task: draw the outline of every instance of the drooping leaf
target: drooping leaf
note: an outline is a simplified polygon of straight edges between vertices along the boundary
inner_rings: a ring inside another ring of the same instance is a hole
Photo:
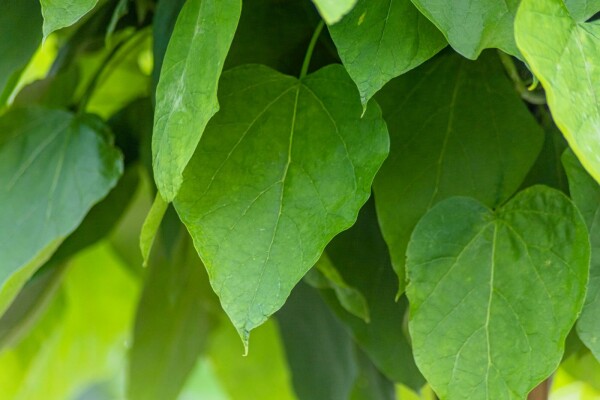
[[[200,353],[204,350],[209,334],[217,323],[212,305],[218,304],[209,284],[203,267],[183,226],[179,223],[179,231],[174,236],[172,245],[165,241],[158,240],[152,253],[137,314],[129,365],[128,398],[134,400],[173,400],[177,398]],[[165,218],[177,218],[174,214]]]
[[[568,176],[570,193],[573,200],[579,209],[588,227],[592,251],[588,289],[586,301],[577,323],[577,331],[584,344],[592,351],[596,358],[600,359],[600,224],[600,188],[598,184],[583,168],[571,150],[566,150],[562,158]]]
[[[335,293],[340,305],[346,309],[347,311],[368,323],[370,321],[369,310],[366,300],[360,291],[348,284],[340,274],[330,260],[326,253],[323,253],[315,266],[309,272],[304,279],[310,286],[320,289],[332,289]]]
[[[140,249],[142,254],[144,265],[146,265],[148,261],[153,243],[157,234],[159,227],[164,215],[167,210],[169,203],[165,202],[159,192],[157,194],[150,210],[143,224],[140,236]]]
[[[600,61],[600,26],[599,22],[579,23],[572,19],[562,0],[523,0],[516,18],[515,27],[515,35],[519,48],[532,70],[546,90],[547,100],[555,122],[566,138],[570,146],[585,168],[596,180],[600,182],[600,137],[598,133],[600,125],[600,109],[597,104],[600,93]],[[544,32],[542,38],[538,32]]]
[[[448,400],[469,398],[486,399],[524,399],[528,392],[550,375],[557,367],[562,357],[564,342],[584,302],[588,273],[590,251],[585,223],[572,202],[561,192],[542,186],[535,186],[520,193],[504,206],[493,212],[475,199],[460,197],[448,199],[431,209],[416,226],[407,251],[407,267],[409,282],[407,293],[410,303],[409,327],[416,361],[428,381],[440,397]]]
[[[33,108],[29,109],[16,109],[5,114],[0,120],[0,202],[0,253],[2,257],[0,268],[0,314],[4,311],[23,284],[49,257],[58,246],[80,223],[93,204],[102,199],[115,184],[122,172],[123,166],[121,153],[112,146],[112,140],[104,125],[90,116],[76,116],[63,111]]]
[[[514,56],[520,55],[515,42],[513,31],[513,24],[520,0],[507,0],[503,1],[489,0],[456,1],[451,4],[434,0],[412,0],[416,7],[439,28],[453,48],[462,55],[470,59],[476,59],[485,48],[498,48]]]
[[[516,191],[536,159],[542,145],[543,132],[520,99],[504,72],[495,53],[486,53],[476,62],[469,61],[457,55],[445,53],[425,65],[394,80],[378,96],[391,135],[391,149],[389,158],[378,175],[374,185],[377,210],[383,235],[390,249],[393,265],[400,279],[400,293],[404,288],[404,272],[405,252],[412,230],[422,215],[437,202],[454,195],[471,196],[492,207],[502,203]]]
[[[56,30],[73,25],[74,24],[95,7],[99,0],[40,0],[42,8],[42,13],[44,21],[43,26],[43,36],[46,37]]]
[[[0,0],[0,38],[4,38],[0,42],[0,108],[2,107],[17,81],[20,73],[41,43],[42,35],[42,19],[38,0]]]
[[[330,25],[337,23],[346,14],[352,10],[358,0],[313,0],[313,2],[319,11],[321,15],[327,24]]]
[[[295,392],[300,400],[315,400],[348,399],[358,375],[358,368],[354,344],[344,325],[340,323],[328,308],[317,291],[304,283],[300,283],[295,287],[285,305],[276,315],[290,368]]]
[[[188,0],[181,9],[167,48],[157,88],[154,130],[152,143],[154,176],[159,191],[167,202],[173,201],[181,185],[183,171],[192,156],[208,122],[219,109],[217,98],[217,87],[224,62],[235,32],[241,11],[241,0]]]
[[[270,320],[254,331],[252,351],[245,356],[236,331],[224,318],[219,329],[212,334],[208,354],[214,366],[216,376],[232,399],[291,400],[296,399],[293,391],[290,374],[281,338],[274,320]]]
[[[109,44],[118,24],[119,20],[129,12],[129,0],[119,0],[116,4],[110,21],[106,29],[106,33],[105,40]]]
[[[224,308],[246,344],[250,330],[258,326],[283,305],[292,288],[315,263],[331,238],[354,223],[359,209],[369,197],[372,179],[386,156],[389,146],[386,128],[377,105],[371,104],[361,119],[361,106],[356,88],[341,66],[335,64],[299,80],[262,66],[237,67],[222,76],[219,94],[223,108],[209,124],[202,141],[184,175],[184,186],[173,204],[194,239],[195,245],[208,271],[211,282]]]
[[[565,5],[569,11],[573,19],[579,22],[584,22],[597,13],[600,12],[600,0],[564,0]]]
[[[359,0],[353,10],[338,23],[330,27],[329,30],[345,67],[357,85],[364,104],[391,79],[416,67],[433,56],[447,44],[441,33],[415,7],[410,0]]]
[[[127,342],[132,323],[138,295],[138,284],[107,245],[103,243],[81,253],[70,262],[58,292],[42,318],[18,346],[4,351],[0,354],[0,399],[26,400],[30,399],[61,400],[77,398],[83,389],[90,385],[113,377],[115,373],[124,367]]]
[[[426,381],[416,367],[409,342],[405,333],[405,317],[407,310],[407,301],[403,295],[396,303],[397,282],[391,263],[387,247],[380,232],[372,199],[362,209],[353,227],[335,237],[327,247],[326,252],[332,263],[348,283],[362,293],[367,301],[370,313],[370,321],[367,323],[342,309],[335,298],[325,292],[325,299],[336,314],[350,329],[355,340],[368,355],[375,365],[391,380],[406,385],[418,391]]]

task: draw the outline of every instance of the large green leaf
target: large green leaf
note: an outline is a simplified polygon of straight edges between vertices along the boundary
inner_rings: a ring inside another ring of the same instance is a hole
[[[102,199],[116,183],[123,170],[122,155],[112,145],[112,139],[101,122],[89,116],[75,116],[66,112],[32,108],[28,109],[16,109],[4,115],[0,120],[0,202],[0,253],[2,257],[0,268],[0,314],[4,311],[23,284],[79,224],[92,205]]]
[[[568,177],[571,197],[579,209],[588,227],[592,251],[588,289],[586,300],[577,324],[577,331],[582,341],[594,354],[596,358],[600,359],[600,225],[598,224],[600,216],[600,186],[586,172],[571,151],[567,149],[562,158]]]
[[[459,197],[449,199],[432,208],[417,225],[407,250],[408,294],[410,302],[409,328],[417,364],[439,396],[444,399],[524,399],[529,391],[546,378],[557,368],[562,356],[565,340],[583,305],[588,277],[590,250],[585,223],[573,203],[561,192],[542,186],[535,186],[520,193],[504,206],[494,212],[474,199]]]
[[[357,85],[364,104],[390,80],[418,66],[447,45],[443,35],[415,7],[410,0],[359,0],[354,9],[338,23],[330,27],[329,30],[338,50],[340,56],[348,72]]]
[[[75,23],[80,20],[83,16],[93,9],[98,2],[98,0],[40,0],[42,8],[42,14],[44,19],[43,28],[43,35],[46,37],[56,30],[73,25]]]
[[[330,25],[336,23],[346,14],[354,7],[358,0],[313,0],[313,2],[319,11],[326,23]]]
[[[571,15],[576,21],[580,22],[584,22],[597,13],[600,12],[600,0],[564,0],[564,4],[568,9]]]
[[[167,202],[171,202],[175,197],[181,185],[183,171],[192,156],[208,122],[218,110],[217,89],[219,79],[228,50],[233,39],[241,11],[241,0],[188,0],[181,9],[166,51],[156,92],[156,103],[154,129],[152,144],[155,181],[160,193]]]
[[[128,391],[130,400],[174,400],[182,388],[188,376],[193,369],[199,355],[206,346],[208,335],[217,323],[214,312],[219,308],[211,306],[218,304],[210,287],[203,267],[183,226],[179,223],[179,230],[169,239],[173,244],[159,240],[153,251],[137,313],[132,347],[130,354]],[[167,218],[177,219],[174,213]]]
[[[41,43],[42,35],[41,29],[42,21],[38,0],[0,0],[0,38],[4,38],[0,42],[0,109],[4,104],[4,100],[9,95],[13,88],[9,83],[16,84],[20,73]]]
[[[452,2],[451,7],[448,3],[435,0],[412,0],[416,7],[439,28],[454,49],[467,58],[476,59],[485,48],[498,48],[512,55],[519,56],[519,52],[515,43],[513,28],[514,19],[520,0],[477,0]]]
[[[547,100],[555,122],[565,136],[571,147],[585,168],[596,180],[600,182],[600,133],[600,111],[598,99],[600,95],[600,28],[599,22],[579,23],[572,19],[562,0],[524,0],[519,9],[515,24],[515,36],[520,49],[531,68],[546,90]]]
[[[375,182],[375,198],[382,232],[390,250],[394,267],[400,279],[400,292],[404,289],[404,267],[406,247],[415,224],[426,211],[437,202],[454,195],[471,196],[492,207],[502,203],[517,189],[536,159],[543,141],[543,132],[520,99],[504,72],[495,53],[486,53],[475,63],[454,54],[445,53],[423,66],[392,81],[378,96],[391,135],[391,152]]]
[[[335,237],[327,247],[326,251],[332,263],[348,283],[363,293],[367,301],[370,312],[370,321],[367,323],[342,309],[335,298],[325,292],[325,298],[336,314],[350,329],[355,340],[368,355],[376,366],[391,380],[407,385],[415,390],[419,390],[425,382],[415,364],[404,326],[407,309],[407,302],[404,296],[396,303],[397,282],[392,268],[387,247],[380,233],[373,201],[369,201],[362,209],[354,226]]]
[[[219,94],[223,107],[208,126],[202,141],[184,175],[184,183],[174,203],[177,211],[194,239],[195,245],[208,271],[211,282],[224,308],[246,344],[250,330],[261,324],[282,305],[293,287],[319,258],[326,244],[335,235],[353,224],[359,209],[369,197],[372,180],[387,154],[389,145],[386,127],[377,104],[371,104],[362,118],[360,101],[355,86],[341,66],[335,65],[324,68],[300,80],[279,73],[266,67],[254,65],[239,67],[225,73],[221,80]]]
[[[358,374],[358,367],[355,352],[355,346],[345,327],[328,308],[317,291],[304,283],[300,283],[295,287],[285,305],[276,315],[290,368],[295,391],[299,400],[315,400],[348,399]]]

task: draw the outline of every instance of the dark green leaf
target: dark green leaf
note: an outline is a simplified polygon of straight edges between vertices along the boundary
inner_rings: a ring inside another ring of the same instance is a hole
[[[294,388],[299,400],[315,400],[348,399],[358,373],[358,368],[355,352],[354,344],[345,327],[336,318],[328,308],[316,290],[301,282],[295,287],[283,308],[276,314],[291,371]]]
[[[419,390],[425,381],[415,365],[408,339],[404,332],[405,315],[407,310],[407,302],[404,296],[396,303],[397,282],[391,263],[387,247],[380,233],[373,201],[369,201],[362,209],[355,226],[335,237],[326,250],[332,263],[348,283],[364,294],[370,310],[370,323],[366,323],[345,311],[337,304],[337,300],[330,295],[325,296],[328,303],[349,328],[356,341],[370,357],[375,365],[391,380],[407,385],[415,390]]]
[[[498,48],[515,56],[520,56],[515,42],[513,31],[513,22],[520,0],[483,0],[457,1],[450,4],[434,0],[412,0],[416,7],[439,28],[454,49],[467,58],[476,59],[485,48]]]
[[[330,27],[329,30],[338,50],[340,56],[348,72],[357,85],[364,104],[390,80],[418,66],[442,49],[447,44],[442,35],[414,6],[410,0],[359,0],[353,10],[338,23]]]
[[[0,42],[0,109],[15,85],[19,75],[41,43],[42,35],[42,19],[38,0],[0,0],[0,38],[4,38]]]
[[[400,293],[404,288],[404,273],[405,252],[412,230],[422,215],[437,202],[454,195],[464,195],[474,197],[490,207],[500,204],[512,195],[519,186],[537,157],[542,144],[543,132],[522,102],[502,69],[495,53],[484,54],[477,62],[468,61],[458,55],[445,53],[418,69],[394,80],[383,90],[378,98],[390,131],[391,141],[390,155],[375,182],[375,198],[382,231],[390,250],[394,267],[400,279]]]
[[[193,368],[199,355],[205,348],[208,335],[217,323],[212,305],[218,304],[210,287],[203,267],[184,228],[179,224],[180,228],[172,248],[164,241],[157,242],[150,261],[140,302],[137,313],[133,339],[133,346],[130,352],[128,398],[132,400],[175,400]],[[166,218],[176,218],[175,214]]]
[[[590,250],[585,223],[572,202],[561,192],[542,186],[535,186],[520,193],[495,213],[474,199],[459,197],[448,199],[431,209],[416,226],[407,250],[408,296],[410,303],[409,327],[417,365],[442,399],[524,399],[528,392],[552,373],[562,358],[565,340],[584,302],[589,269]]]
[[[237,67],[222,76],[219,94],[223,107],[208,126],[201,143],[184,175],[184,184],[174,203],[178,213],[188,228],[224,308],[246,344],[250,330],[261,324],[284,303],[292,288],[317,261],[328,241],[335,235],[353,224],[359,209],[369,197],[372,179],[386,156],[389,146],[386,128],[377,105],[371,104],[362,118],[360,101],[355,86],[340,65],[324,68],[300,81],[262,66]]]
[[[112,145],[112,140],[102,124],[90,116],[75,116],[66,112],[33,108],[29,109],[16,109],[4,115],[0,120],[0,205],[0,250],[3,260],[0,270],[0,313],[2,313],[25,282],[80,223],[93,204],[102,199],[115,184],[123,170],[122,155]]]
[[[181,187],[183,171],[192,156],[208,122],[219,109],[217,98],[217,87],[224,62],[235,32],[241,11],[241,0],[188,0],[181,10],[168,45],[157,88],[154,130],[152,145],[155,180],[160,193],[167,202],[172,202]]]
[[[579,209],[588,227],[592,252],[588,290],[585,304],[577,324],[577,331],[584,344],[592,351],[596,358],[600,359],[600,224],[600,188],[596,182],[583,168],[571,150],[567,150],[563,155],[562,159],[568,176],[571,197]]]
[[[352,392],[350,396],[350,400],[395,400],[396,396],[394,384],[385,377],[376,367],[366,354],[357,349],[357,357],[359,368],[359,374],[354,384]]]

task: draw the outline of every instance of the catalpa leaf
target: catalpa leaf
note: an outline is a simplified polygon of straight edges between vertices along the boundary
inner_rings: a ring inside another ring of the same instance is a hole
[[[317,8],[319,12],[327,24],[330,25],[337,23],[338,21],[354,7],[358,0],[313,0],[313,2]]]
[[[436,203],[451,196],[461,195],[474,197],[491,208],[500,204],[516,191],[534,162],[542,146],[543,132],[515,91],[511,82],[505,75],[497,56],[488,52],[475,62],[469,61],[455,54],[445,53],[418,69],[395,79],[378,96],[391,135],[391,154],[379,173],[374,186],[377,211],[383,235],[390,249],[393,264],[400,280],[400,293],[404,288],[404,268],[406,248],[413,228],[424,213]]]
[[[235,68],[222,76],[219,92],[222,109],[209,124],[201,143],[184,174],[184,184],[173,204],[194,239],[195,245],[208,271],[212,286],[220,298],[222,305],[246,344],[250,330],[261,324],[282,305],[293,287],[316,262],[331,238],[354,223],[359,209],[369,197],[372,180],[387,154],[389,145],[386,127],[377,104],[371,104],[362,118],[360,101],[354,84],[340,65],[329,66],[300,80],[279,73],[267,67],[255,65]]]
[[[53,32],[59,29],[70,26],[74,24],[95,7],[99,0],[40,0],[44,22],[43,23],[43,35],[45,39],[48,36]]]
[[[167,47],[156,91],[156,106],[152,144],[153,166],[157,186],[165,201],[170,202],[174,199],[181,185],[183,171],[192,156],[208,122],[218,110],[217,89],[219,79],[227,53],[233,39],[241,11],[241,0],[187,0],[181,10]]]
[[[407,267],[409,282],[407,293],[410,303],[409,327],[417,365],[441,399],[525,399],[528,393],[556,369],[562,357],[565,340],[584,302],[589,269],[590,249],[585,223],[573,203],[559,191],[541,186],[535,186],[520,193],[504,206],[494,212],[474,199],[459,197],[448,199],[431,209],[416,226],[407,251]]]
[[[5,114],[0,120],[0,205],[0,252],[2,259],[0,266],[0,314],[4,311],[18,291],[27,280],[49,257],[58,246],[80,223],[91,207],[106,195],[115,184],[122,172],[123,164],[121,153],[115,148],[103,125],[94,118],[87,116],[75,116],[67,112],[37,108],[25,109],[16,109]]]
[[[454,49],[467,58],[476,59],[485,48],[498,48],[512,55],[519,56],[519,52],[515,43],[513,28],[514,19],[520,0],[507,0],[503,1],[491,0],[456,1],[451,4],[434,0],[412,0],[416,7],[439,28]]]
[[[600,95],[600,22],[578,23],[570,15],[562,0],[524,0],[517,15],[515,26],[515,34],[518,45],[533,72],[539,79],[546,91],[547,100],[555,122],[566,138],[570,146],[585,168],[596,180],[600,181],[600,113],[598,99]]]
[[[348,72],[357,85],[364,104],[391,79],[416,67],[434,55],[447,44],[444,38],[437,28],[422,15],[409,0],[360,0],[353,10],[338,23],[329,28],[341,59]]]
[[[582,341],[593,353],[596,358],[600,360],[600,224],[600,187],[583,168],[571,150],[566,150],[562,158],[568,178],[571,197],[580,211],[588,227],[592,251],[588,289],[586,300],[577,324],[577,332]]]

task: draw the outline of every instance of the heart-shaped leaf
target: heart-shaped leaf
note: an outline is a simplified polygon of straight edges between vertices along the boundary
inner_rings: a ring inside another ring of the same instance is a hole
[[[253,65],[234,68],[223,75],[219,91],[222,109],[209,124],[201,143],[184,174],[184,184],[173,204],[194,239],[195,245],[208,271],[212,284],[225,310],[246,344],[250,330],[264,322],[268,316],[281,307],[294,286],[319,258],[325,246],[335,235],[353,224],[360,208],[368,198],[373,177],[387,155],[389,144],[387,131],[377,104],[370,104],[364,116],[356,87],[342,67],[338,65],[329,66],[300,80],[284,75],[264,66]]]
[[[494,212],[473,199],[457,197],[446,200],[433,208],[423,217],[415,229],[407,253],[407,266],[409,281],[407,292],[410,302],[410,331],[417,365],[442,399],[524,399],[531,390],[554,371],[561,360],[565,339],[583,305],[588,277],[590,250],[585,223],[573,203],[559,191],[541,186],[535,186],[520,193],[507,204]]]
[[[555,122],[562,132],[584,167],[596,180],[600,182],[600,47],[600,22],[579,23],[571,17],[562,0],[524,0],[519,9],[515,24],[515,34],[518,46],[534,73],[539,79],[546,91],[548,103]]]

